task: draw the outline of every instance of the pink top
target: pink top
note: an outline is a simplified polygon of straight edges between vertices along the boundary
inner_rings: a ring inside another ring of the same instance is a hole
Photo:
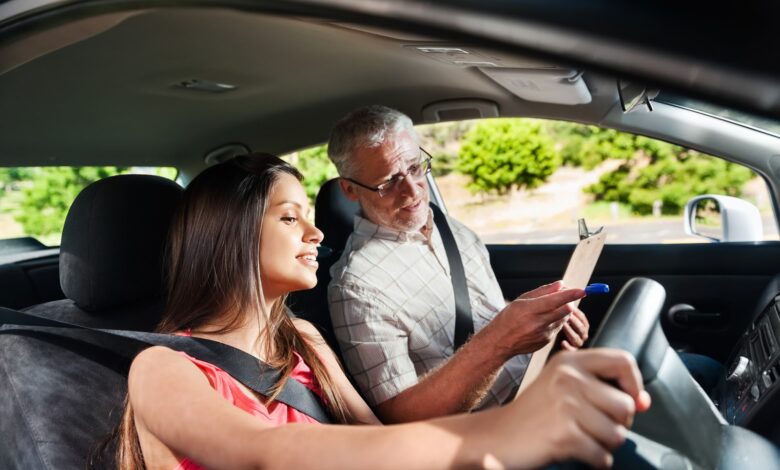
[[[195,364],[203,373],[217,393],[237,407],[254,416],[258,417],[275,426],[290,423],[318,423],[315,419],[283,403],[276,401],[267,406],[255,398],[248,396],[238,385],[237,381],[227,373],[219,368],[207,362],[202,361],[180,352],[185,357]],[[310,368],[297,353],[294,353],[298,361],[291,374],[291,379],[296,379],[321,397],[321,391]],[[174,470],[201,470],[202,467],[185,457]]]

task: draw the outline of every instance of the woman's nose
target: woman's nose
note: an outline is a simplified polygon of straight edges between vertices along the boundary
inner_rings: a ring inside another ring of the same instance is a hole
[[[306,234],[306,242],[311,243],[318,245],[321,243],[324,238],[323,232],[317,228],[314,224],[308,222],[309,228]]]

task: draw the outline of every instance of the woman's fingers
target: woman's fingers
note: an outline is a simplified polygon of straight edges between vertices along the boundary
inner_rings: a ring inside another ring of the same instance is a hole
[[[649,404],[649,397],[644,390],[640,374],[633,358],[627,352],[614,349],[595,349],[572,352],[562,352],[554,356],[537,381],[520,394],[517,400],[507,407],[519,411],[530,432],[525,438],[537,443],[535,448],[541,447],[545,459],[558,461],[573,458],[598,468],[609,467],[613,461],[611,452],[625,442],[627,430],[632,423],[635,412],[645,410]],[[563,342],[564,348],[574,347],[567,338]],[[613,380],[621,389],[604,382]]]
[[[644,390],[641,390],[638,397],[635,399],[636,409],[639,412],[643,412],[647,411],[650,407],[651,403],[651,398],[648,392]]]
[[[644,411],[650,407],[650,396],[644,390],[642,378],[633,356],[623,350],[604,348],[581,350],[577,354],[567,355],[568,360],[575,361],[584,370],[601,379],[616,381],[618,386],[634,400],[637,411]]]
[[[635,412],[647,408],[640,405],[648,395],[643,389],[641,378],[633,358],[623,351],[603,349],[578,351],[577,353],[560,353],[560,362],[556,361],[557,373],[555,393],[560,395],[563,400],[574,400],[575,406],[572,401],[567,401],[563,409],[563,419],[572,419],[583,434],[578,437],[572,428],[568,429],[569,434],[573,434],[573,456],[594,466],[601,467],[611,465],[612,459],[610,452],[620,446],[625,440],[627,429],[631,426]],[[621,390],[604,382],[604,378],[614,380],[627,391]]]
[[[580,409],[576,417],[579,427],[585,431],[589,436],[597,441],[601,447],[608,451],[614,450],[622,444],[625,440],[626,428],[622,425],[614,421],[600,410],[595,407],[584,404]]]
[[[579,424],[575,424],[572,428],[572,436],[570,448],[564,451],[566,455],[585,463],[594,468],[610,468],[613,462],[613,457],[610,451],[606,448],[595,438],[587,431],[582,429]]]
[[[611,420],[624,426],[629,429],[633,423],[633,417],[636,411],[636,406],[633,398],[624,392],[598,379],[593,378],[590,385],[583,392],[586,399],[596,407],[601,412],[607,415]]]
[[[579,350],[568,342],[569,341],[565,339],[561,341],[561,348],[567,351],[575,351]]]

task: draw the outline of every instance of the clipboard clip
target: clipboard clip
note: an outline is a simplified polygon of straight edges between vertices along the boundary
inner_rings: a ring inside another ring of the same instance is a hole
[[[599,234],[604,228],[604,226],[599,227],[599,228],[592,232],[589,231],[584,218],[580,218],[578,221],[578,225],[579,239],[582,240],[589,238],[591,236]]]

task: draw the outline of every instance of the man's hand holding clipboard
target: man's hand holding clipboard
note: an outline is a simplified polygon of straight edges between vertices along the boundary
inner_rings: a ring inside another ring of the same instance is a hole
[[[592,234],[588,232],[583,219],[579,220],[580,241],[576,246],[563,277],[563,283],[565,287],[573,289],[583,289],[587,286],[606,240],[606,233],[600,229]],[[555,344],[556,339],[554,338],[533,354],[530,362],[518,391],[518,395],[530,385],[540,374]],[[571,305],[575,307],[579,304],[580,300],[571,301]]]

